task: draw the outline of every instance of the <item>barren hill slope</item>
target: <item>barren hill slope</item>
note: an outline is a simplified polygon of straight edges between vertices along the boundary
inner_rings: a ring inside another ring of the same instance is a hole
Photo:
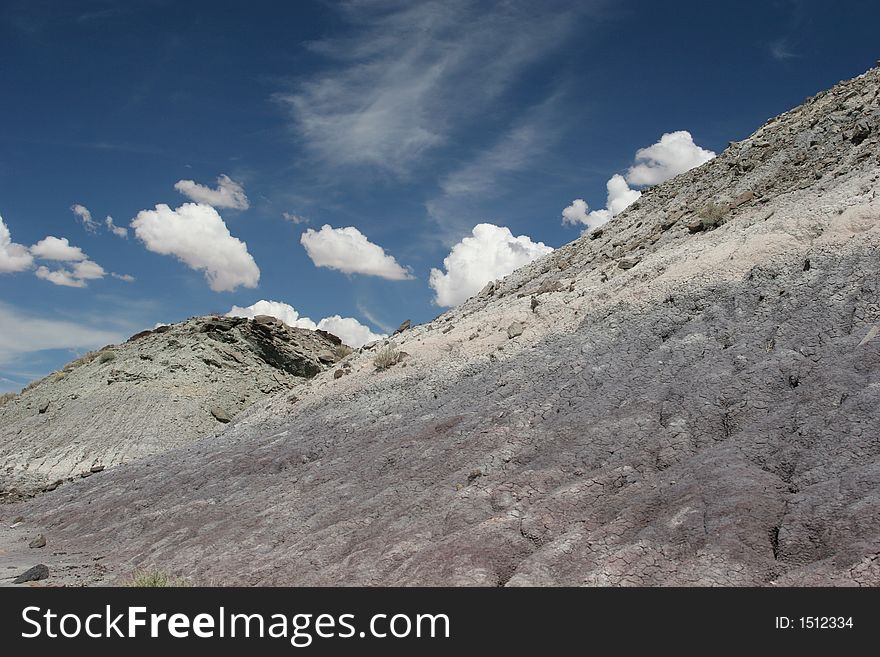
[[[255,406],[219,436],[134,462],[2,510],[3,517],[24,516],[22,525],[2,531],[11,552],[40,530],[56,550],[105,564],[107,581],[150,566],[206,581],[234,584],[428,584],[433,585],[880,584],[880,198],[880,69],[876,68],[775,119],[707,164],[652,189],[612,223],[515,272],[432,322],[394,337],[406,357],[388,370],[375,371],[375,348],[350,357],[348,377],[329,371]]]
[[[30,495],[47,488],[52,489],[72,477],[87,477],[106,468],[147,455],[155,454],[215,433],[243,409],[270,394],[290,388],[298,378],[314,376],[336,358],[330,352],[339,341],[329,334],[290,328],[269,316],[256,321],[224,317],[198,318],[140,333],[120,345],[113,345],[73,361],[58,372],[35,383],[0,408],[0,500]]]

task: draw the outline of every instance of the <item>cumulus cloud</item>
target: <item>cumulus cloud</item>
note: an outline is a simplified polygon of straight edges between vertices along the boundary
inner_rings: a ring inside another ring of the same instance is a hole
[[[343,343],[352,347],[357,348],[374,341],[387,337],[385,334],[377,334],[371,331],[370,328],[362,324],[357,320],[353,318],[344,318],[338,315],[334,315],[321,319],[318,324],[318,328],[326,331],[335,335],[341,339]]]
[[[615,174],[607,182],[606,208],[587,212],[588,207],[584,199],[577,199],[562,211],[563,224],[586,225],[588,231],[602,226],[642,196],[639,190],[630,188],[630,184],[638,186],[658,184],[702,164],[715,157],[715,153],[697,146],[688,130],[670,133],[664,133],[659,141],[652,145],[638,150],[634,158],[636,163],[628,169],[626,176]]]
[[[87,232],[96,233],[100,224],[93,220],[91,213],[86,207],[80,204],[74,204],[70,208]]]
[[[233,317],[246,317],[251,318],[261,315],[267,315],[275,317],[292,327],[314,330],[319,329],[332,333],[341,339],[347,345],[357,348],[372,341],[387,337],[383,334],[377,334],[354,318],[344,318],[339,315],[334,315],[322,319],[316,323],[308,317],[302,317],[291,305],[281,302],[266,300],[261,300],[249,306],[243,307],[234,305],[226,315]]]
[[[35,244],[30,248],[31,254],[41,259],[56,261],[81,261],[87,259],[80,247],[71,246],[67,238],[60,238],[53,236],[48,236]]]
[[[355,226],[335,229],[325,224],[319,231],[309,229],[304,232],[300,240],[310,258],[317,267],[325,267],[347,273],[354,273],[375,276],[391,280],[404,280],[414,278],[409,271],[397,263],[394,257],[387,255],[382,247],[371,242]]]
[[[575,199],[572,204],[563,209],[562,214],[563,220],[563,224],[570,224],[574,225],[579,224],[588,224],[588,217],[587,213],[588,207],[587,203],[582,199]]]
[[[435,292],[435,304],[442,306],[453,306],[462,302],[477,292],[490,281],[504,276],[537,258],[554,250],[540,242],[533,242],[530,237],[523,235],[514,238],[509,228],[483,223],[474,227],[471,236],[466,237],[454,246],[443,262],[446,272],[433,268],[428,282]]]
[[[108,215],[105,219],[105,224],[108,230],[112,233],[118,237],[123,238],[128,238],[128,232],[127,228],[120,226],[115,225],[112,217]]]
[[[155,210],[142,210],[130,223],[136,235],[150,251],[164,255],[172,255],[194,270],[203,271],[211,289],[218,292],[234,290],[240,286],[251,288],[256,287],[260,277],[260,271],[247,249],[246,243],[232,236],[218,212],[208,204],[186,203],[173,210],[165,204],[157,204]]]
[[[217,179],[218,188],[214,189],[197,183],[192,180],[180,180],[173,186],[176,190],[196,203],[209,205],[218,208],[227,208],[244,210],[249,208],[249,201],[241,184],[222,174]]]
[[[34,274],[39,278],[47,281],[59,286],[82,288],[86,287],[86,281],[75,278],[70,271],[65,269],[51,270],[44,266],[39,266]]]
[[[305,224],[310,221],[306,218],[296,214],[287,212],[283,212],[282,215],[285,220],[295,225]]]
[[[24,271],[30,269],[33,264],[33,258],[28,249],[23,245],[12,242],[11,234],[1,215],[0,217],[0,273],[11,273]]]
[[[35,275],[39,278],[60,286],[79,288],[83,288],[87,286],[87,281],[100,279],[104,277],[106,273],[102,266],[88,259],[73,263],[72,269],[63,268],[52,270],[45,266],[41,266],[35,271]]]
[[[638,150],[635,157],[636,164],[629,168],[625,179],[631,184],[641,186],[658,184],[698,166],[714,158],[716,154],[695,144],[691,134],[686,130],[663,134],[658,142],[648,147]]]
[[[91,260],[84,260],[73,265],[73,276],[80,280],[94,280],[102,278],[106,275],[105,269]]]
[[[225,315],[231,317],[240,317],[253,318],[260,315],[265,315],[275,317],[291,327],[315,330],[318,325],[308,317],[301,317],[298,312],[291,305],[281,302],[266,300],[261,300],[245,308],[235,305]]]

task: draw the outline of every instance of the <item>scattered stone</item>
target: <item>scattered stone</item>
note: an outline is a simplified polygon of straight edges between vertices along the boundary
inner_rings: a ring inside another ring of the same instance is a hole
[[[479,293],[477,297],[489,296],[493,295],[496,290],[496,285],[494,281],[491,281],[485,285]]]
[[[450,332],[454,329],[454,325],[450,325],[442,329],[441,333],[446,334]]]
[[[106,467],[103,465],[94,465],[90,467],[90,472],[94,473],[98,473],[103,471]]]
[[[524,330],[524,324],[521,322],[512,322],[507,330],[508,339],[512,339],[519,336],[523,334]]]
[[[335,378],[333,379],[338,379],[343,377],[345,373],[342,369],[337,369],[334,373],[333,377]]]
[[[328,350],[321,350],[317,355],[318,360],[324,363],[333,363],[337,361],[337,358],[334,353]]]
[[[754,192],[750,191],[746,191],[736,197],[729,205],[729,209],[734,209],[739,207],[749,202],[755,198]]]
[[[625,258],[618,261],[617,265],[619,269],[627,270],[632,268],[636,266],[641,260],[640,258],[635,258],[629,259]]]
[[[224,409],[218,406],[214,406],[210,408],[211,415],[218,421],[225,424],[230,422],[232,418],[230,416]]]
[[[39,414],[45,414],[48,410],[50,406],[51,401],[45,401],[39,406],[38,410]]]
[[[871,127],[866,121],[859,121],[855,126],[850,140],[855,146],[860,144],[871,134]]]
[[[592,231],[589,233],[589,239],[591,240],[595,240],[601,238],[603,234],[603,230],[601,229],[597,229]]]
[[[410,329],[411,327],[411,319],[407,319],[393,332],[392,336],[398,334]]]
[[[41,533],[36,537],[28,543],[29,548],[36,549],[42,548],[46,546],[46,541],[45,536]]]
[[[810,259],[808,258],[804,260],[803,265],[803,271],[808,271],[812,268],[811,267]]]
[[[530,305],[532,312],[535,313],[537,308],[540,303],[540,302],[535,295],[531,297]]]
[[[547,293],[556,292],[562,291],[563,287],[559,280],[545,280],[539,287],[535,294],[539,295]]]
[[[49,576],[49,568],[44,564],[38,564],[25,571],[25,572],[18,576],[13,580],[13,584],[20,584],[33,581],[39,581],[45,579]]]

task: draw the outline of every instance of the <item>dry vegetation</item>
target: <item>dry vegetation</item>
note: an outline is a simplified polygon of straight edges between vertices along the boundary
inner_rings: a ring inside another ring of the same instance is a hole
[[[401,357],[401,353],[394,344],[390,344],[379,351],[376,355],[373,362],[377,370],[382,370],[387,369],[398,363]]]

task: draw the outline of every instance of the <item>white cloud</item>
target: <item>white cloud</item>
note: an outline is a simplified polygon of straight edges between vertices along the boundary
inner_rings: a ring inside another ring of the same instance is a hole
[[[78,279],[83,280],[94,280],[102,278],[106,275],[105,269],[91,260],[84,260],[73,265],[73,276]]]
[[[56,261],[82,261],[87,257],[79,247],[71,246],[67,238],[60,238],[52,236],[48,236],[35,244],[30,248],[31,254],[41,259]]]
[[[282,302],[261,300],[249,306],[245,307],[233,306],[226,315],[234,317],[246,317],[251,318],[261,315],[267,315],[275,317],[292,327],[313,330],[319,329],[327,331],[337,336],[346,344],[352,347],[358,348],[370,342],[386,337],[384,334],[377,334],[354,318],[344,318],[338,315],[323,318],[317,323],[307,317],[303,317],[290,305]]]
[[[131,223],[136,235],[144,244],[148,250],[164,255],[172,255],[193,269],[203,271],[211,289],[215,291],[231,291],[241,286],[252,288],[257,286],[261,272],[247,249],[246,243],[232,236],[220,215],[213,207],[204,204],[186,203],[173,210],[165,204],[157,204],[155,210],[142,210]]]
[[[398,264],[394,257],[387,255],[382,247],[371,242],[355,226],[335,229],[326,224],[318,231],[309,228],[302,235],[300,240],[310,258],[317,267],[325,267],[347,273],[355,273],[380,277],[391,280],[400,280],[411,279],[413,274]]]
[[[584,199],[577,199],[562,211],[563,224],[585,224],[588,230],[596,229],[609,221],[641,197],[641,191],[631,188],[630,183],[637,186],[658,184],[702,164],[715,157],[715,153],[697,146],[688,131],[678,131],[671,133],[664,133],[659,141],[652,145],[638,150],[634,158],[636,163],[628,169],[626,177],[616,173],[606,182],[607,193],[606,208],[587,212],[588,207]]]
[[[70,208],[87,232],[96,233],[98,229],[98,222],[94,221],[90,212],[86,207],[80,204],[74,204]]]
[[[105,270],[98,264],[90,260],[83,260],[73,264],[71,269],[62,268],[55,270],[50,270],[45,266],[41,266],[35,271],[35,275],[39,278],[60,286],[80,288],[86,287],[89,280],[95,280],[103,278],[106,274]]]
[[[309,219],[296,214],[287,212],[283,212],[282,215],[284,219],[295,225],[299,225],[301,224],[308,223]]]
[[[638,150],[635,157],[636,164],[630,167],[626,175],[626,180],[632,185],[655,185],[703,164],[715,157],[715,153],[700,147],[694,143],[692,136],[687,130],[663,134],[658,142],[648,147]]]
[[[39,278],[47,281],[59,286],[82,288],[86,287],[86,283],[81,279],[74,277],[72,272],[66,269],[50,270],[45,266],[39,266],[34,274]]]
[[[0,301],[0,363],[7,363],[22,355],[50,349],[78,349],[95,348],[122,340],[124,336],[108,331],[69,321],[50,320],[28,315]]]
[[[134,276],[127,274],[120,274],[115,272],[111,272],[112,277],[125,282],[133,282],[136,280]]]
[[[112,217],[108,215],[105,219],[105,224],[108,230],[118,237],[123,238],[128,238],[128,232],[127,228],[120,226],[115,225]]]
[[[588,207],[587,203],[582,199],[575,199],[572,204],[563,209],[562,214],[563,220],[563,224],[570,224],[574,225],[579,224],[588,224],[588,217],[587,213]]]
[[[524,235],[514,237],[509,228],[483,223],[474,227],[471,236],[466,237],[454,246],[443,262],[446,273],[435,268],[431,270],[429,283],[436,293],[435,302],[441,306],[453,306],[462,302],[477,292],[490,281],[503,277],[520,267],[543,255],[550,253],[553,249]]]
[[[326,56],[330,67],[297,84],[297,92],[276,96],[291,113],[296,133],[319,159],[331,165],[370,165],[398,174],[407,174],[412,164],[446,141],[462,124],[483,118],[488,107],[523,74],[527,67],[564,43],[576,30],[575,15],[582,10],[567,3],[552,6],[520,1],[493,4],[490,9],[458,0],[440,0],[416,3],[341,3],[340,10],[357,29],[355,35],[310,44],[312,50]]]
[[[9,273],[25,271],[31,268],[33,264],[33,258],[28,249],[23,245],[12,242],[11,238],[11,234],[1,215],[0,218],[0,273]]]
[[[315,330],[318,325],[308,317],[301,317],[293,307],[286,303],[268,300],[261,300],[245,308],[235,305],[225,315],[231,317],[242,317],[253,318],[260,315],[266,315],[275,317],[291,327]]]
[[[192,180],[180,180],[173,186],[176,190],[196,203],[209,205],[218,208],[228,208],[244,210],[249,208],[249,201],[241,184],[222,174],[217,179],[218,187],[215,189],[196,183]]]
[[[387,337],[385,334],[377,334],[354,318],[344,318],[338,315],[322,318],[318,324],[318,328],[333,334],[340,338],[346,345],[357,348],[374,341]]]

